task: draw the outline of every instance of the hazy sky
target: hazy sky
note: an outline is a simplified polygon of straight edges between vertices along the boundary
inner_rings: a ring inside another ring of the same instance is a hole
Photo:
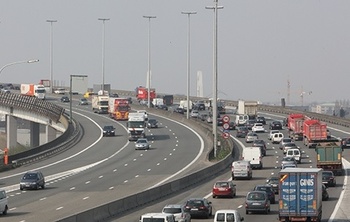
[[[196,94],[196,73],[201,70],[203,74],[204,96],[210,97],[212,93],[213,57],[213,11],[204,8],[214,5],[214,0],[31,0],[0,0],[0,67],[13,62],[31,59],[40,59],[40,63],[30,64],[22,64],[6,67],[1,74],[0,82],[25,83],[36,83],[41,79],[50,79],[50,24],[45,21],[52,18],[59,21],[53,25],[54,47],[54,80],[68,87],[70,74],[83,74],[89,76],[89,86],[102,83],[102,22],[97,18],[111,18],[105,24],[105,83],[110,83],[113,89],[133,90],[137,85],[146,85],[146,75],[148,68],[148,21],[143,15],[153,15],[158,17],[151,20],[151,49],[152,85],[159,93],[173,93],[186,94],[188,17],[180,11],[197,11],[196,15],[191,15],[191,96]],[[305,1],[285,0],[220,0],[219,5],[224,7],[218,13],[218,97],[235,100],[241,99],[277,102],[282,97],[287,98],[287,81],[290,80],[290,101],[299,105],[301,90],[313,93],[304,95],[304,103],[315,101],[323,102],[349,98],[350,64],[350,0],[309,0]]]

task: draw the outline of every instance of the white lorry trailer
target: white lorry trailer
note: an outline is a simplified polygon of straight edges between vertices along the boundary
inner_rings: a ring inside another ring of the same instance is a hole
[[[248,115],[250,119],[255,119],[257,115],[258,106],[258,102],[256,101],[248,101],[240,100],[238,101],[238,105],[237,114],[240,115]]]
[[[46,97],[46,92],[45,87],[44,85],[30,84],[21,84],[21,89],[20,87],[21,92],[21,95],[23,95],[35,97],[39,99],[43,99],[43,101]]]
[[[128,131],[128,140],[131,141],[135,141],[139,138],[145,138],[146,136],[145,130],[146,126],[145,114],[143,113],[129,113],[127,125]]]
[[[104,114],[108,114],[109,96],[101,95],[93,95],[91,105],[92,103],[92,109],[94,113]]]

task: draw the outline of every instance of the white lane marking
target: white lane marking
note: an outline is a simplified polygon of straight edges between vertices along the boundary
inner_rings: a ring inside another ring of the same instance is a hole
[[[63,207],[60,207],[56,208],[56,210],[60,210],[64,208]]]
[[[113,190],[114,188],[115,187],[110,187],[109,190]]]
[[[103,175],[101,175],[100,177],[99,175],[99,179],[103,178]]]
[[[71,187],[70,190],[75,190],[75,187]]]
[[[147,170],[148,172],[152,170],[150,169]]]
[[[86,181],[85,184],[90,184],[92,182],[90,181]]]
[[[41,201],[43,200],[46,200],[46,197],[38,199]]]
[[[89,199],[88,195],[87,197],[84,197],[83,200],[85,200]]]

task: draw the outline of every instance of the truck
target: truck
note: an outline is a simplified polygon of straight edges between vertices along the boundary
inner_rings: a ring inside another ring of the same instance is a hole
[[[302,140],[303,138],[303,123],[306,117],[305,118],[304,114],[298,113],[294,113],[287,116],[287,126],[289,130],[289,137],[294,140]]]
[[[92,103],[92,109],[94,113],[105,114],[109,113],[108,112],[108,110],[109,96],[103,95],[92,95],[92,100],[91,105]]]
[[[144,113],[129,113],[127,125],[128,131],[128,140],[131,141],[135,141],[139,138],[145,138],[146,136],[145,130],[146,126],[146,122]]]
[[[39,85],[43,85],[45,88],[46,92],[53,93],[49,90],[51,90],[51,81],[47,79],[41,79],[38,84]]]
[[[316,162],[317,168],[321,168],[328,171],[332,171],[336,175],[341,175],[343,174],[342,165],[342,152],[343,150],[341,145],[341,141],[338,141],[340,140],[333,138],[335,139],[329,139],[321,141],[317,143],[315,148],[316,154]]]
[[[187,104],[188,106],[187,100],[180,100],[179,107],[183,109],[184,109],[185,113],[187,110]],[[191,112],[193,105],[193,103],[190,99],[189,101],[189,109]]]
[[[154,98],[152,101],[153,106],[156,107],[164,105],[164,101],[163,98]]]
[[[31,96],[40,99],[44,100],[46,97],[46,91],[44,85],[32,84],[21,84],[21,88],[20,91],[21,95]]]
[[[136,88],[136,96],[137,100],[148,100],[148,88],[140,86]],[[151,88],[150,91],[150,101],[152,101],[155,97],[156,99],[156,92],[154,88]]]
[[[109,98],[108,107],[108,112],[110,117],[116,120],[128,120],[128,119],[130,108],[129,102],[127,98],[117,98],[111,97]]]
[[[173,95],[164,95],[163,98],[163,102],[166,106],[170,106],[173,105],[173,101],[174,99]]]
[[[238,105],[237,114],[240,115],[248,115],[250,119],[255,119],[257,115],[258,106],[258,102],[256,101],[248,101],[240,100],[238,101]]]
[[[279,173],[279,214],[278,212],[279,221],[283,222],[304,221],[314,221],[320,222],[322,215],[322,173],[323,169],[317,168],[284,168]]]
[[[303,123],[303,131],[304,145],[309,147],[310,148],[314,148],[316,144],[316,141],[325,140],[327,140],[328,137],[327,132],[327,124],[316,119],[308,119],[310,120],[305,120]]]

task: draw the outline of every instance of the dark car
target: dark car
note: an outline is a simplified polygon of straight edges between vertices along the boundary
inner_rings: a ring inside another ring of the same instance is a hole
[[[336,185],[336,179],[333,172],[331,171],[323,171],[322,174],[322,183],[327,187],[331,187],[329,186],[335,187]]]
[[[256,185],[253,190],[256,191],[265,191],[267,194],[271,204],[274,204],[275,202],[275,193],[271,186],[272,185]]]
[[[323,184],[322,185],[322,199],[323,201],[327,201],[329,199],[329,195],[327,187]]]
[[[33,172],[29,172],[25,173],[21,179],[20,184],[20,190],[29,189],[37,189],[41,188],[44,189],[45,187],[45,179],[43,175],[40,171],[31,171]]]
[[[279,192],[279,178],[277,177],[271,177],[266,180],[266,184],[270,185],[272,188],[272,189],[275,193],[276,194],[280,193]]]
[[[272,121],[269,125],[269,129],[274,130],[282,130],[282,123],[279,121]]]
[[[107,125],[103,127],[103,136],[115,136],[115,127],[110,125]]]
[[[235,130],[236,128],[236,123],[232,121],[229,123],[229,130]]]
[[[264,191],[250,191],[246,196],[245,204],[246,214],[248,214],[251,212],[263,212],[267,215],[270,211],[270,201],[266,192]]]
[[[79,105],[88,105],[88,100],[85,98],[81,98],[79,101]]]
[[[190,213],[191,217],[192,218],[196,217],[200,217],[209,218],[212,214],[212,209],[211,202],[210,202],[205,198],[191,198],[185,202],[185,207],[184,205],[185,212],[186,212]]]
[[[249,121],[248,119],[245,125],[250,131],[256,122],[255,120],[250,119]]]
[[[341,142],[342,146],[343,149],[348,148],[350,148],[350,138],[342,138]]]
[[[70,100],[68,96],[65,96],[61,97],[61,102],[70,102]]]
[[[159,105],[155,108],[165,110],[167,111],[168,109],[169,108],[165,105]]]
[[[184,109],[180,107],[178,107],[174,109],[174,112],[181,114],[184,114]]]
[[[259,117],[256,117],[256,122],[259,123],[263,123],[261,124],[266,125],[266,121],[265,117],[261,116],[257,116]]]
[[[265,156],[266,156],[266,152],[267,148],[265,141],[261,139],[258,139],[253,141],[253,146],[256,147],[260,147],[261,149],[262,155]]]
[[[241,126],[242,127],[237,127],[236,136],[236,137],[241,138],[245,138],[249,131],[247,127]]]
[[[155,119],[149,119],[147,123],[147,127],[150,128],[158,128],[158,121]]]

